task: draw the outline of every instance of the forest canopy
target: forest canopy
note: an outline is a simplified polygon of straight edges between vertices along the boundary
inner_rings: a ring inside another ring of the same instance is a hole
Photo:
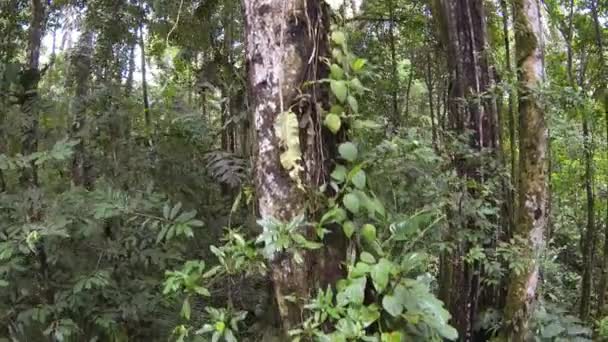
[[[88,0],[0,0],[0,342],[9,341],[336,341],[608,341],[608,32],[608,2],[595,0]]]

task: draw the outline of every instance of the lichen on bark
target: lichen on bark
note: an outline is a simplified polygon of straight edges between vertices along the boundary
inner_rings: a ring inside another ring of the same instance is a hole
[[[322,109],[327,107],[328,95],[316,81],[327,76],[326,67],[320,62],[322,57],[326,57],[328,49],[327,33],[329,28],[326,3],[316,0],[243,0],[246,25],[246,59],[248,71],[248,87],[252,102],[257,148],[255,178],[259,212],[262,219],[272,218],[286,223],[303,214],[314,220],[312,207],[306,201],[303,189],[316,189],[327,179],[327,161],[331,162],[332,149],[321,129]],[[326,270],[325,264],[317,261],[324,251],[317,251],[313,257],[310,253],[304,253],[304,263],[297,264],[290,253],[283,253],[272,260],[270,265],[276,303],[284,330],[289,330],[302,321],[302,303],[308,299],[316,281],[326,277],[318,275]],[[281,113],[292,112],[297,118],[299,131],[297,136],[301,150],[301,159],[298,166],[287,170],[281,161],[281,154],[285,152],[286,145],[277,132],[275,125]],[[332,260],[327,267],[331,274],[340,267],[340,262]],[[295,178],[294,170],[301,174]]]
[[[523,253],[521,262],[525,264],[523,272],[511,274],[505,312],[505,323],[502,335],[506,341],[524,341],[528,332],[528,322],[533,311],[537,292],[540,254],[544,246],[544,234],[547,222],[547,200],[548,196],[547,165],[548,133],[543,109],[539,99],[540,86],[544,79],[542,27],[538,0],[514,0],[515,33],[519,72],[520,148],[519,206],[517,222],[515,229],[516,242]]]

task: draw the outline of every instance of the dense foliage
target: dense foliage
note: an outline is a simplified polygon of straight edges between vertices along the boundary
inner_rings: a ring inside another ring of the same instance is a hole
[[[235,1],[101,0],[82,1],[0,0],[0,341],[491,341],[608,341],[608,151],[607,73],[608,3],[597,0],[439,0],[435,1],[391,0],[338,1],[334,0]],[[540,37],[520,9],[527,4],[538,4]],[[282,56],[272,66],[264,65],[257,38]],[[543,79],[531,87],[528,58],[537,57]],[[540,194],[546,185],[546,197],[529,199],[530,188]],[[526,212],[532,212],[534,229],[527,230]],[[546,122],[548,141],[541,139]]]

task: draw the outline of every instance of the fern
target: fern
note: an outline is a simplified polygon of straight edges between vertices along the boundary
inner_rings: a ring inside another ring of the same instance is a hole
[[[244,181],[248,173],[246,161],[229,152],[221,151],[214,151],[206,154],[204,158],[208,174],[215,180],[223,184],[225,184],[235,188],[240,186]]]

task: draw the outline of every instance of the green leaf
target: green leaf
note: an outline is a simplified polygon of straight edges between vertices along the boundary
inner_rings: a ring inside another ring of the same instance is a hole
[[[347,221],[342,225],[343,231],[347,238],[351,238],[354,233],[356,228],[353,222],[351,221]]]
[[[368,264],[375,264],[376,262],[376,261],[373,255],[369,253],[364,251],[365,252],[362,252],[360,256],[360,260]]]
[[[332,79],[337,80],[342,80],[344,77],[344,72],[342,68],[339,65],[335,64],[331,64],[330,69],[330,75]]]
[[[375,266],[374,264],[371,270],[371,276],[373,284],[377,291],[380,292],[384,291],[388,285],[390,273],[394,266],[390,261],[382,257]]]
[[[337,115],[341,115],[345,112],[344,107],[338,104],[334,104],[330,109],[330,113],[337,114]]]
[[[404,340],[403,337],[402,333],[398,331],[394,331],[396,332],[384,333],[382,333],[381,337],[381,341],[384,342],[400,342]]]
[[[331,35],[331,39],[334,43],[338,45],[342,45],[346,42],[346,38],[345,34],[341,31],[333,31]]]
[[[366,174],[363,170],[359,170],[352,178],[351,180],[352,182],[357,188],[362,189],[365,187],[366,183]]]
[[[335,114],[331,113],[325,117],[324,123],[327,128],[333,133],[335,134],[340,130],[341,124],[341,117]]]
[[[376,227],[371,224],[366,224],[362,227],[361,231],[361,235],[365,241],[370,242],[375,241],[377,232]]]
[[[358,152],[357,147],[351,142],[346,142],[341,144],[340,144],[339,148],[338,148],[340,156],[346,160],[352,162],[356,160]]]
[[[347,97],[347,101],[349,105],[349,106],[353,112],[354,113],[358,113],[358,102],[354,96],[350,95]]]
[[[365,289],[366,281],[366,277],[360,277],[351,280],[349,285],[340,293],[338,295],[339,299],[337,300],[343,304],[362,304],[364,300]]]
[[[382,305],[385,311],[386,311],[391,315],[394,317],[398,317],[403,311],[403,306],[400,300],[396,296],[392,295],[386,295],[382,300]]]
[[[9,286],[9,282],[5,280],[0,279],[0,287],[5,287]]]
[[[366,65],[367,61],[366,59],[358,58],[351,63],[352,70],[356,72],[360,72],[364,67]]]
[[[347,98],[347,87],[345,81],[337,80],[331,80],[330,83],[330,87],[332,91],[332,92],[341,103],[345,102]]]
[[[454,341],[455,339],[456,341],[458,337],[458,333],[456,329],[451,326],[447,324],[443,324],[438,330],[439,334],[446,339]]]
[[[346,168],[342,165],[337,164],[332,172],[330,176],[334,180],[339,183],[343,183],[345,181],[346,177],[346,172],[347,172]]]
[[[187,320],[190,320],[191,313],[191,309],[188,296],[187,298],[186,296],[182,305],[181,312],[181,316]]]
[[[343,199],[343,203],[346,208],[347,209],[354,214],[357,214],[359,211],[360,205],[358,197],[355,195],[350,193],[345,195]]]

